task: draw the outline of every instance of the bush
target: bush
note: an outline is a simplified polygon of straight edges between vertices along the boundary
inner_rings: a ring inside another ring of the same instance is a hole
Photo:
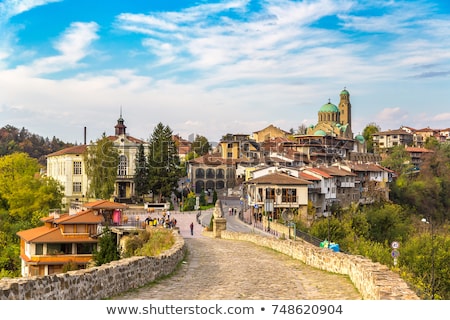
[[[135,235],[130,236],[125,242],[123,253],[123,257],[140,256],[156,256],[166,250],[170,249],[175,242],[175,238],[171,229],[159,228],[155,228],[148,231],[142,231]]]

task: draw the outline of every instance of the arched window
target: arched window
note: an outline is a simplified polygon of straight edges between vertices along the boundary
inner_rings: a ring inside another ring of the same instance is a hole
[[[210,180],[209,179],[206,183],[206,190],[213,190],[215,189],[214,185],[214,181]]]
[[[209,179],[213,179],[215,178],[215,174],[214,169],[210,169],[210,168],[206,170],[206,178]]]
[[[204,169],[200,168],[199,167],[196,171],[196,178],[203,179],[205,177],[205,173]]]
[[[127,159],[125,155],[120,155],[119,159],[118,172],[118,176],[125,176],[127,175],[128,163]]]
[[[217,169],[216,172],[216,178],[219,179],[223,179],[225,175],[224,170],[222,169]]]
[[[220,180],[216,182],[216,189],[219,190],[224,189],[225,186],[224,181]]]
[[[199,180],[201,181],[196,181],[195,186],[195,190],[198,192],[202,192],[200,191],[205,190],[205,186],[204,181]]]

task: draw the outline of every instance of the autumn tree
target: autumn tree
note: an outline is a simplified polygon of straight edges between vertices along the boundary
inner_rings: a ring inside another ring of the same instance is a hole
[[[103,132],[102,138],[98,139],[95,144],[89,146],[84,157],[85,161],[86,173],[89,181],[88,196],[99,199],[109,199],[114,192],[115,182],[117,177],[117,173],[119,160],[119,153],[112,143]]]

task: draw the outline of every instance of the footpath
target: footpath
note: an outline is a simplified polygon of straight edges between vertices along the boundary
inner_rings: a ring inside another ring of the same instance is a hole
[[[203,235],[203,227],[198,223],[195,212],[184,213],[172,212],[171,216],[175,218],[181,235],[185,240],[188,250],[187,258],[176,271],[169,277],[146,285],[139,289],[124,293],[111,299],[116,300],[269,300],[362,300],[361,296],[347,277],[318,270],[278,252],[246,242],[211,238]],[[194,222],[194,233],[192,236],[189,225]]]

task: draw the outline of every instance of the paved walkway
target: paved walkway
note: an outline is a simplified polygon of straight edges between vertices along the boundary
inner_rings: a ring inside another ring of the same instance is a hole
[[[117,300],[236,300],[240,299],[249,300],[360,300],[361,296],[347,277],[322,271],[308,266],[283,254],[274,251],[248,242],[209,238],[202,235],[202,228],[196,221],[195,213],[174,213],[181,234],[185,239],[188,249],[188,254],[185,262],[169,277],[147,285],[137,290],[133,290],[113,298]],[[190,236],[189,224],[194,221],[194,235]]]

